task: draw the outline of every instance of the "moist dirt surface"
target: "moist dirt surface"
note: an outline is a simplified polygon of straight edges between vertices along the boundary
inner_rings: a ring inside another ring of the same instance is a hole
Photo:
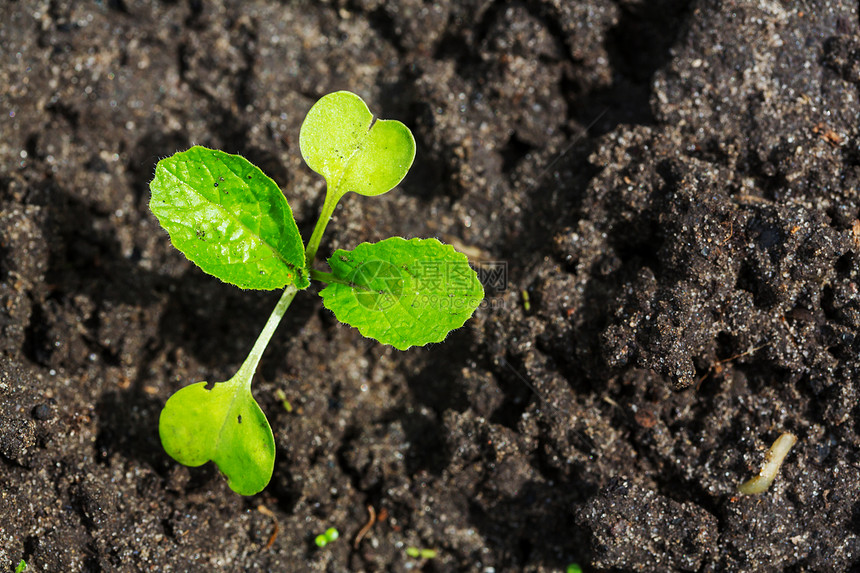
[[[860,571],[860,437],[857,424],[860,357],[860,31],[856,1],[505,0],[155,1],[6,0],[0,4],[0,568],[11,572],[22,559],[36,572],[386,571],[557,572],[576,562],[586,571]],[[244,292],[204,274],[177,252],[148,209],[148,184],[158,159],[196,143],[245,155],[283,188],[306,238],[322,205],[323,182],[302,163],[297,134],[305,113],[320,96],[343,88],[359,93],[379,115],[411,126],[419,148],[414,168],[397,190],[378,198],[346,196],[328,229],[320,254],[389,236],[439,237],[469,254],[484,279],[487,298],[472,320],[442,343],[403,352],[364,339],[324,310],[314,288],[298,296],[262,361],[253,390],[274,429],[278,458],[270,486],[252,498],[234,494],[213,465],[187,469],[165,455],[156,433],[159,411],[171,393],[191,382],[227,380],[238,369],[279,295],[273,292]],[[788,430],[799,437],[771,488],[758,496],[740,496],[736,487],[757,473],[773,440]],[[332,526],[341,538],[320,550],[312,539]],[[411,557],[406,548],[433,549],[436,555]]]

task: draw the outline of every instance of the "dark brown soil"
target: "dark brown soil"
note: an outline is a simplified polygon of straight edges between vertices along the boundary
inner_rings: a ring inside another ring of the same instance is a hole
[[[106,1],[5,0],[0,9],[0,571],[12,571],[22,558],[32,571],[530,571],[560,571],[575,561],[590,571],[860,571],[860,435],[857,428],[860,363],[860,31],[856,1],[533,0]],[[297,129],[315,99],[340,88],[358,92],[374,110],[412,126],[418,142],[416,166],[398,190],[378,199],[349,196],[338,211],[320,253],[390,236],[438,236],[467,251],[484,269],[504,262],[508,283],[490,295],[473,320],[442,344],[403,353],[363,339],[356,330],[337,324],[312,291],[299,296],[263,360],[254,391],[275,430],[278,456],[272,484],[253,499],[233,494],[213,466],[185,469],[165,455],[156,436],[159,410],[172,391],[198,380],[226,380],[238,368],[275,302],[278,293],[243,292],[203,274],[174,250],[147,207],[149,182],[157,159],[197,143],[248,156],[281,184],[307,237],[321,203],[322,183],[300,160]],[[759,470],[766,448],[785,430],[799,437],[769,492],[739,497],[736,486]],[[342,538],[320,550],[312,538],[333,525]],[[437,550],[432,560],[408,557],[409,546]],[[370,506],[380,518],[358,543]],[[277,396],[281,390],[295,408],[287,413]]]

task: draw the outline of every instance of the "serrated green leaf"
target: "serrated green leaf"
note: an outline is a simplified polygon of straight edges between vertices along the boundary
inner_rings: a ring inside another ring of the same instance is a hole
[[[435,239],[406,239],[393,237],[377,243],[361,243],[353,251],[337,250],[328,261],[335,280],[321,290],[324,306],[334,312],[338,320],[358,328],[363,335],[402,350],[444,340],[450,331],[461,327],[483,300],[484,292],[476,273],[469,265],[466,256]]]
[[[194,383],[181,389],[170,397],[161,413],[159,421],[159,434],[165,451],[180,464],[195,467],[212,460],[227,478],[229,487],[240,495],[253,495],[265,488],[272,476],[275,454],[274,438],[269,423],[253,397],[248,384],[232,380],[214,384],[211,390],[206,389],[207,382]]]
[[[300,129],[300,146],[303,157],[310,168],[324,177],[330,191],[338,198],[350,191],[369,196],[380,195],[392,189],[405,177],[415,157],[415,142],[411,132],[404,124],[395,120],[379,120],[375,121],[365,102],[358,96],[350,92],[342,91],[323,96],[309,111]]]
[[[206,272],[241,288],[264,290],[278,289],[294,283],[301,290],[309,285],[303,243],[295,220],[285,197],[276,184],[258,168],[240,156],[196,146],[159,161],[150,188],[152,192],[150,208],[167,231],[174,246]]]

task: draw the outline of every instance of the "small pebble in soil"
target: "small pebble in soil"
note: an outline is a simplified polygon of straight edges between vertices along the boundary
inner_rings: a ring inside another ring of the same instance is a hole
[[[44,421],[50,420],[53,416],[53,412],[51,407],[47,404],[43,403],[38,405],[33,408],[31,414],[33,418],[37,420]]]

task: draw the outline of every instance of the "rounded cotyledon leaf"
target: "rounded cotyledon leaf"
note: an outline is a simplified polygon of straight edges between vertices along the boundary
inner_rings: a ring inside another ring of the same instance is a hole
[[[361,243],[353,251],[337,250],[329,260],[332,281],[321,291],[324,306],[335,313],[338,320],[358,328],[361,334],[402,350],[444,340],[450,331],[461,327],[483,300],[484,292],[476,273],[469,265],[466,256],[436,239],[406,239],[393,237],[376,243]]]
[[[204,271],[241,288],[267,290],[278,289],[294,283],[300,289],[306,288],[309,283],[304,247],[297,225],[286,199],[274,181],[241,156],[196,146],[159,161],[150,188],[152,192],[150,207],[176,247]]]
[[[275,455],[275,443],[269,423],[251,393],[249,385],[238,380],[214,384],[209,390],[206,382],[195,383],[180,389],[169,398],[159,418],[159,434],[165,451],[180,464],[195,467],[212,460],[227,478],[229,487],[240,495],[254,495],[266,487],[272,477]]]
[[[339,197],[350,191],[369,196],[379,195],[388,192],[403,179],[411,166],[415,156],[415,142],[411,132],[404,124],[395,120],[376,120],[363,100],[355,94],[344,90],[323,96],[309,111],[300,129],[300,148],[307,165],[325,178],[330,192]]]

